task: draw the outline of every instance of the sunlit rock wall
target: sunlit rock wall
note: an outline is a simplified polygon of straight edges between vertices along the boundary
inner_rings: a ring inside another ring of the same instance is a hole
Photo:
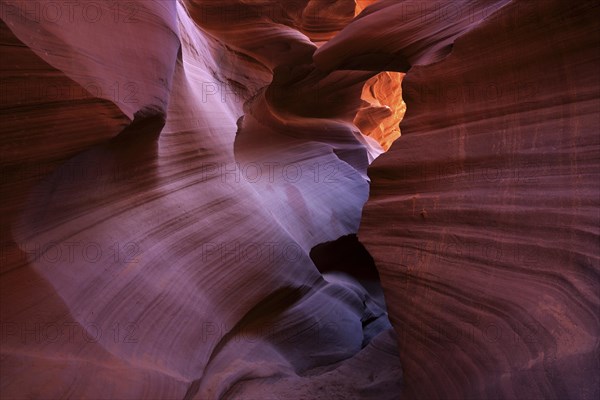
[[[321,39],[331,36],[353,17],[354,3],[344,6],[348,16],[340,19],[335,6],[330,21],[315,26],[313,2],[290,8],[277,3],[141,1],[128,3],[83,1],[76,5],[47,1],[7,1],[2,3],[2,123],[2,398],[178,398],[214,399],[226,396],[272,398],[314,396],[325,385],[330,396],[395,398],[399,392],[400,372],[395,341],[384,309],[360,285],[348,280],[325,281],[307,254],[313,246],[356,231],[368,191],[366,168],[380,148],[376,142],[364,137],[352,122],[364,82],[374,74],[367,72],[330,74],[317,71],[310,58],[317,46],[301,32],[312,32]],[[235,384],[251,381],[249,388]]]

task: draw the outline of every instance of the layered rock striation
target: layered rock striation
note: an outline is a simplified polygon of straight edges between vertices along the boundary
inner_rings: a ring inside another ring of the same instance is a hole
[[[103,2],[88,0],[72,2],[6,0],[1,3],[2,109],[0,146],[2,263],[0,283],[2,398],[294,399],[592,398],[598,394],[598,262],[599,190],[598,7],[592,2],[486,0],[428,3],[405,1],[214,1],[204,0]]]
[[[400,139],[370,167],[371,194],[363,212],[359,237],[373,256],[381,276],[393,325],[398,333],[399,351],[405,374],[404,398],[520,398],[586,399],[599,396],[598,334],[600,330],[598,271],[599,185],[598,153],[600,141],[598,129],[599,92],[598,7],[592,1],[572,5],[560,1],[510,2],[478,24],[465,24],[454,14],[437,14],[446,31],[463,30],[441,58],[439,54],[446,37],[430,25],[397,24],[376,31],[389,42],[376,41],[359,48],[360,31],[349,27],[331,42],[331,49],[322,48],[322,60],[340,60],[327,52],[349,47],[348,61],[379,50],[412,64],[403,81],[403,96],[408,106]],[[403,17],[402,5],[381,2],[381,8],[356,21],[367,31],[378,19]],[[436,21],[436,10],[419,18]]]

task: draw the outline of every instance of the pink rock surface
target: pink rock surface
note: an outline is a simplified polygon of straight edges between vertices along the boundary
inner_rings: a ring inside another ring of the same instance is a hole
[[[286,1],[204,0],[105,2],[86,0],[72,2],[6,0],[1,3],[2,111],[0,144],[2,265],[0,279],[1,398],[176,399],[274,399],[593,398],[598,392],[598,110],[598,9],[593,2],[482,0],[429,4],[406,1]],[[334,240],[355,232],[373,256],[385,294],[391,326],[376,278],[359,273],[365,254],[352,239]],[[401,134],[386,154],[381,155],[398,135],[397,123],[404,113],[401,91],[408,107]]]
[[[336,385],[340,392],[392,398],[399,392],[400,370],[392,334],[381,334],[379,346],[364,346],[363,319],[373,315],[387,320],[385,313],[359,284],[325,281],[307,254],[314,245],[357,231],[362,205],[368,196],[366,141],[348,117],[357,111],[350,105],[330,109],[325,115],[293,115],[312,100],[304,99],[277,110],[268,108],[269,99],[286,98],[294,90],[318,93],[318,84],[329,85],[327,96],[346,96],[356,103],[368,73],[341,74],[332,78],[314,71],[303,84],[296,82],[295,65],[276,75],[280,86],[265,90],[277,67],[307,60],[317,47],[298,31],[275,22],[253,21],[265,13],[264,7],[239,17],[241,25],[255,26],[256,34],[211,28],[195,13],[198,3],[132,1],[130,8],[104,4],[98,21],[91,22],[87,14],[50,21],[45,14],[54,2],[3,2],[3,54],[16,55],[4,71],[7,91],[3,93],[8,119],[3,119],[3,193],[10,193],[3,201],[2,350],[2,398],[222,398],[238,381],[276,377],[287,381],[279,388],[314,394],[317,381]],[[45,89],[58,84],[72,86],[77,96],[49,99]],[[44,90],[37,98],[22,91],[23,83],[33,77]],[[344,370],[358,370],[370,372],[359,380],[350,380]],[[306,372],[330,365],[336,366],[312,378]],[[237,21],[216,4],[225,24]],[[378,371],[384,371],[380,381],[397,390],[378,389]],[[97,2],[83,2],[81,8],[91,13]],[[384,357],[389,361],[382,365],[372,361]]]
[[[559,1],[513,2],[455,40],[448,57],[431,59],[429,50],[436,52],[442,40],[428,26],[415,29],[398,24],[378,34],[392,38],[422,37],[419,55],[402,83],[407,112],[401,126],[403,136],[369,168],[372,192],[363,212],[359,237],[373,256],[381,275],[392,322],[398,334],[405,384],[402,391],[405,398],[528,398],[587,399],[599,396],[598,334],[600,330],[598,272],[599,188],[600,176],[598,167],[600,138],[598,130],[599,91],[598,8],[594,2],[580,2],[575,6]],[[337,37],[340,50],[345,40],[356,44],[351,27]],[[391,5],[362,19],[390,16],[395,6]]]

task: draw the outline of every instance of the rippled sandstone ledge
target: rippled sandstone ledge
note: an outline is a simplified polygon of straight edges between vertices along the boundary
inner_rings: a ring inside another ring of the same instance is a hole
[[[2,275],[0,285],[2,398],[179,398],[193,399],[370,398],[374,399],[485,398],[594,398],[598,393],[598,120],[598,7],[591,1],[572,6],[560,1],[462,1],[427,4],[404,1],[168,1],[96,2],[89,0],[71,9],[50,1],[3,1],[1,10],[2,86]],[[357,232],[379,269],[393,331],[377,294],[351,273],[321,273],[308,254],[314,246]],[[400,139],[371,165],[398,133],[395,125],[402,107],[397,78],[403,75],[403,96],[408,106]]]

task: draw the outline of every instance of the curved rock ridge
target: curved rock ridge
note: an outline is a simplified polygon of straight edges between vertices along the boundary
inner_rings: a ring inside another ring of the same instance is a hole
[[[29,1],[7,0],[2,3],[2,19],[17,38],[42,59],[85,88],[93,97],[114,102],[130,120],[141,105],[166,111],[171,81],[179,44],[177,28],[176,3],[155,1],[135,2],[121,6],[113,2],[97,2],[85,1],[75,4],[46,1]],[[143,51],[125,50],[123,38],[142,46]]]
[[[514,1],[480,23],[468,23],[462,18],[435,22],[435,14],[423,15],[434,24],[396,24],[376,31],[381,40],[360,41],[365,32],[384,26],[382,20],[398,18],[403,2],[380,2],[316,53],[317,62],[332,67],[382,50],[413,65],[403,80],[403,95],[409,108],[401,125],[402,137],[368,169],[372,184],[358,236],[373,256],[380,273],[391,317],[398,336],[404,378],[403,399],[461,399],[505,398],[586,399],[600,396],[599,334],[600,330],[599,261],[600,137],[598,133],[599,88],[598,5],[590,0],[571,4],[556,0],[538,1]],[[440,59],[439,52],[458,31],[450,54]],[[378,68],[390,69],[386,59]],[[439,31],[440,23],[450,32]]]
[[[569,4],[561,0],[462,0],[450,2],[381,1],[169,0],[98,1],[4,0],[0,5],[2,115],[1,155],[0,384],[1,398],[230,399],[583,399],[599,397],[599,273],[600,180],[598,6],[592,0]]]
[[[264,21],[265,10],[230,16],[228,6],[244,9],[246,2],[136,1],[126,3],[83,1],[74,6],[50,1],[2,2],[2,55],[16,55],[3,71],[3,103],[10,118],[3,121],[3,177],[2,235],[2,398],[216,399],[261,396],[263,380],[275,382],[277,396],[313,396],[328,384],[327,394],[359,398],[397,398],[401,376],[394,338],[384,309],[359,282],[343,276],[325,280],[307,254],[314,245],[357,231],[361,208],[368,195],[366,167],[382,149],[352,124],[363,84],[373,72],[326,73],[316,70],[311,57],[317,47],[301,30],[323,40],[352,18],[355,7],[330,5],[322,20],[311,18],[313,10],[296,9],[286,26],[277,16]],[[211,6],[217,17],[204,21],[196,11]],[[59,85],[74,91],[49,97],[49,88]],[[39,93],[22,86],[32,78]]]
[[[323,70],[346,69],[405,72],[412,66],[436,62],[448,55],[456,38],[473,28],[492,15],[500,8],[508,4],[511,0],[461,0],[450,2],[422,2],[390,0],[380,0],[365,8],[350,25],[316,51],[314,58],[316,65]]]

